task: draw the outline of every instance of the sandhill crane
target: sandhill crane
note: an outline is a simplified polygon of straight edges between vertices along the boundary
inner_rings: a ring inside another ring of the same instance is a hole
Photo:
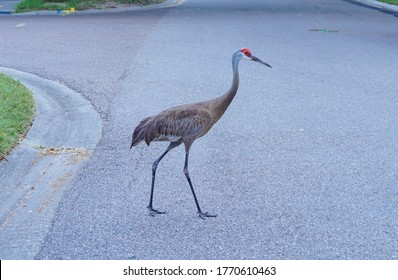
[[[233,78],[232,84],[229,90],[224,94],[211,100],[193,104],[188,104],[174,107],[164,111],[154,116],[143,119],[135,129],[133,133],[130,149],[144,140],[148,146],[153,141],[169,141],[170,143],[165,152],[153,163],[152,170],[152,180],[150,198],[148,208],[152,216],[166,213],[153,208],[153,198],[156,172],[158,164],[169,151],[184,143],[185,147],[185,163],[183,171],[185,175],[193,195],[198,212],[197,213],[200,218],[205,219],[205,217],[215,217],[217,216],[202,211],[200,207],[189,175],[188,166],[189,153],[192,143],[198,138],[206,134],[210,129],[222,116],[232,101],[237,92],[239,84],[239,79],[238,66],[241,59],[246,59],[260,63],[266,66],[271,67],[270,65],[253,56],[250,50],[246,48],[243,48],[232,55]]]

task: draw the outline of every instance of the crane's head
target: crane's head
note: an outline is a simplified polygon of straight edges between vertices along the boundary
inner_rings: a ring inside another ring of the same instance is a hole
[[[241,54],[241,58],[244,58],[249,60],[254,61],[269,67],[272,68],[270,65],[265,62],[262,61],[256,57],[252,55],[251,51],[250,50],[246,48],[242,48],[239,52],[238,50],[238,54]]]

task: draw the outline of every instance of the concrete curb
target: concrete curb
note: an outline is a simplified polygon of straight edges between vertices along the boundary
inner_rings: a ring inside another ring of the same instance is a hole
[[[389,4],[374,0],[343,0],[345,1],[353,4],[362,6],[368,8],[377,10],[385,13],[390,14],[397,16],[398,16],[398,6]]]
[[[33,259],[39,251],[54,218],[54,214],[63,193],[68,187],[73,178],[90,158],[102,134],[102,120],[91,104],[79,94],[62,84],[27,73],[11,69],[0,67],[1,72],[18,80],[32,90],[36,103],[36,117],[31,128],[24,139],[7,157],[7,161],[0,162],[0,179],[1,183],[0,198],[0,259]]]
[[[398,6],[389,4],[374,0],[354,0],[355,2],[359,2],[364,4],[367,5],[378,8],[392,11],[397,12],[398,12]]]

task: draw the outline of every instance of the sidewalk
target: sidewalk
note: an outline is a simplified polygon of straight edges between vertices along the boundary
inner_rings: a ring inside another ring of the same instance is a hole
[[[0,0],[0,14],[10,14],[14,12],[17,4],[22,0],[8,0],[6,1]]]

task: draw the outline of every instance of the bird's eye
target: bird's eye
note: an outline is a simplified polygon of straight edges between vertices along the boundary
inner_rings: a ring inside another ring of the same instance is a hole
[[[241,51],[243,53],[247,56],[250,57],[252,56],[252,54],[250,50],[246,48],[242,48]]]

